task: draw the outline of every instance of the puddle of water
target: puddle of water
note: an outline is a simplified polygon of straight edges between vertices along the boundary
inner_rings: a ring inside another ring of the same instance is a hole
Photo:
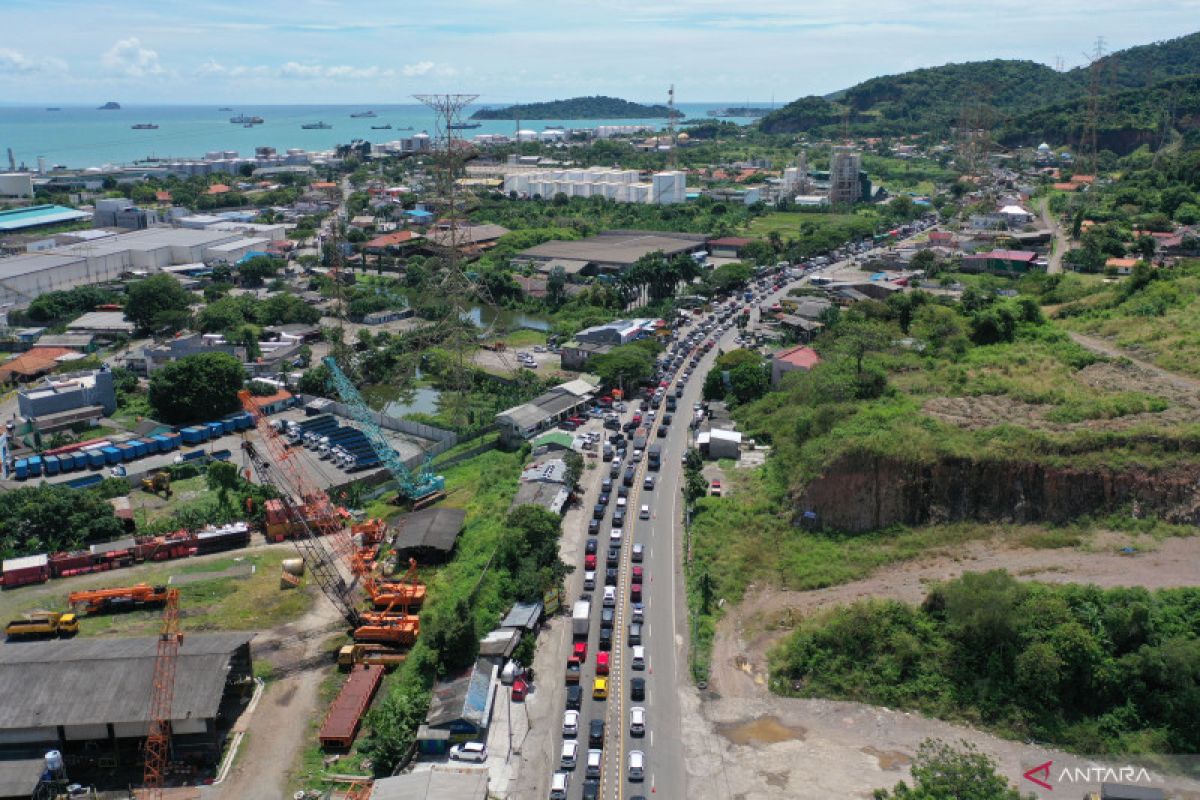
[[[794,740],[804,740],[807,732],[803,727],[786,725],[775,715],[768,715],[757,719],[738,723],[723,723],[716,726],[717,732],[734,744],[754,746]]]

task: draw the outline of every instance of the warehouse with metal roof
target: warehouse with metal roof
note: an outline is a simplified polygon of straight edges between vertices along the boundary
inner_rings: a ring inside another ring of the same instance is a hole
[[[404,517],[393,540],[398,569],[407,564],[408,559],[415,558],[422,564],[440,563],[448,560],[454,549],[458,537],[464,526],[466,513],[463,509],[443,508],[431,508],[415,512]]]
[[[698,234],[663,232],[613,230],[575,241],[552,240],[522,251],[513,258],[515,262],[532,264],[538,269],[548,271],[556,266],[562,266],[566,272],[573,274],[594,275],[604,272],[612,273],[624,271],[644,256],[658,251],[669,257],[679,254],[699,255],[706,252],[706,236]]]
[[[80,639],[0,644],[0,691],[6,702],[0,704],[0,758],[4,748],[50,746],[68,753],[101,739],[116,747],[124,740],[144,739],[148,732],[157,641],[155,637],[111,639]],[[171,720],[175,747],[196,746],[219,754],[224,716],[240,712],[240,695],[253,682],[248,632],[184,636],[177,660]]]

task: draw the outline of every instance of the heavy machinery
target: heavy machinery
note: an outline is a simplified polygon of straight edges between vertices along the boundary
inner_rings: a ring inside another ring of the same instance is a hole
[[[377,664],[390,667],[402,663],[406,658],[406,654],[385,645],[361,643],[342,646],[339,650],[337,662],[340,668],[348,668],[356,664]]]
[[[419,504],[426,505],[444,495],[445,482],[444,477],[433,474],[431,463],[432,458],[427,456],[417,474],[410,472],[386,438],[379,424],[376,413],[368,407],[355,386],[342,371],[333,357],[329,356],[322,360],[330,373],[330,381],[354,417],[360,424],[372,448],[394,478],[402,495]]]
[[[422,605],[426,594],[426,586],[417,579],[417,564],[415,559],[410,559],[408,571],[400,581],[388,581],[376,579],[373,574],[373,570],[369,569],[362,574],[363,586],[376,608],[401,607],[407,612]]]
[[[165,498],[170,498],[173,494],[171,487],[170,474],[164,471],[162,471],[142,480],[141,485],[144,490],[152,494],[159,495]]]
[[[76,614],[44,611],[30,613],[25,619],[11,621],[6,625],[5,632],[8,639],[20,639],[66,637],[73,636],[79,632],[79,623]]]
[[[166,602],[168,597],[168,589],[164,586],[151,586],[147,584],[138,584],[133,586],[75,592],[68,594],[68,603],[70,607],[83,610],[88,615],[103,613],[118,612],[151,605],[160,605]]]
[[[160,635],[157,643],[153,674],[149,730],[145,745],[145,756],[142,792],[138,800],[161,800],[168,760],[170,740],[170,720],[172,710],[176,668],[182,637],[179,627],[179,589],[170,588],[166,592]]]

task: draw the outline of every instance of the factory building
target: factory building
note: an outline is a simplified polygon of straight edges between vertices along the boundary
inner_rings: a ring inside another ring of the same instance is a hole
[[[863,196],[860,178],[862,158],[860,151],[855,148],[846,146],[833,146],[832,151],[830,173],[829,200],[831,204],[838,205],[857,203]]]
[[[6,764],[13,767],[52,748],[63,753],[69,773],[78,780],[103,782],[142,762],[142,743],[148,733],[157,637],[114,639],[89,638],[0,645],[0,687],[6,699],[0,706],[0,779]],[[228,730],[248,700],[253,680],[248,633],[184,636],[176,664],[171,720],[173,761],[191,764],[199,775],[209,773],[220,757]]]
[[[263,249],[264,239],[248,238],[233,230],[193,230],[178,228],[149,228],[52,248],[42,251],[0,259],[0,306],[26,303],[41,294],[119,279],[123,274],[133,272],[155,272],[165,267],[211,261],[235,262],[248,252]]]

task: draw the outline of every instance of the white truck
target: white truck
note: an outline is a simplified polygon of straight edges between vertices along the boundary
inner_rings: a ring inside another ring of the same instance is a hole
[[[590,601],[586,600],[579,600],[574,603],[572,613],[572,627],[573,635],[584,637],[588,635],[590,626]]]

